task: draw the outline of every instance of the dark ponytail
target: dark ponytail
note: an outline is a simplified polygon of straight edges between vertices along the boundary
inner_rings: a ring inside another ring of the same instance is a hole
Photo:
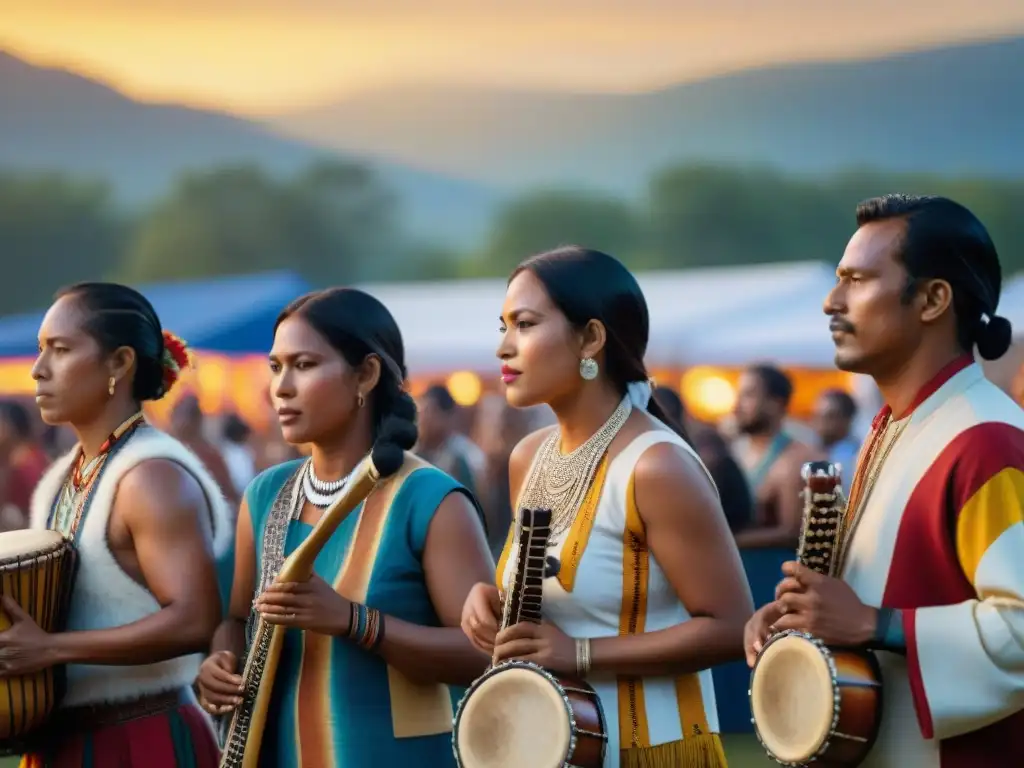
[[[1009,349],[1012,343],[1013,335],[1012,324],[1003,316],[982,314],[974,338],[979,354],[986,360],[996,360],[1002,357]]]
[[[675,409],[663,402],[665,398],[665,392],[672,392],[666,388],[656,387],[652,393],[647,409],[650,414],[665,424],[692,446],[693,444],[683,422],[683,408],[681,400],[676,396],[679,401],[679,414],[674,413]]]
[[[397,380],[393,375],[387,374],[382,370],[381,378],[373,392],[372,403],[373,412],[374,434],[375,439],[379,434],[381,426],[387,419],[397,419],[410,424],[413,431],[414,439],[410,445],[405,447],[410,448],[415,444],[418,438],[418,430],[416,426],[418,410],[415,402],[409,393],[404,390],[403,383]]]
[[[361,365],[369,355],[375,355],[381,362],[380,379],[369,396],[373,419],[373,438],[377,438],[386,421],[394,427],[396,420],[406,424],[401,433],[413,439],[406,449],[414,444],[418,435],[416,427],[417,408],[414,399],[403,389],[407,373],[404,358],[404,344],[397,323],[384,305],[371,295],[354,288],[332,288],[307,294],[295,300],[282,311],[275,324],[275,330],[286,319],[294,315],[301,316],[353,367]]]
[[[624,397],[629,383],[649,381],[644,361],[649,335],[649,315],[646,300],[634,276],[621,262],[606,253],[577,246],[566,246],[533,256],[519,265],[509,278],[510,283],[521,271],[529,271],[543,284],[552,301],[574,327],[582,328],[593,319],[604,325],[607,337],[604,353],[605,374]],[[647,411],[663,422],[689,443],[685,429],[679,421],[670,417],[652,395]]]

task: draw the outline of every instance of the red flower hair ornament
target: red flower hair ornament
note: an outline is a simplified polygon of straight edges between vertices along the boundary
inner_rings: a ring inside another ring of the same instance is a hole
[[[163,370],[163,384],[165,393],[169,391],[180,377],[182,370],[195,367],[191,351],[185,341],[170,331],[163,330],[164,351],[162,360]]]

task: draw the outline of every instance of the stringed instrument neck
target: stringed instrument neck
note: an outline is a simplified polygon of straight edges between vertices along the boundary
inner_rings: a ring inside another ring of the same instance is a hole
[[[845,499],[842,493],[840,466],[830,461],[805,462],[800,473],[804,481],[804,509],[797,558],[800,563],[823,575],[834,576],[845,512]]]
[[[519,512],[517,524],[519,528],[516,567],[505,600],[502,621],[502,630],[520,622],[542,623],[543,580],[558,574],[559,563],[556,558],[546,556],[551,533],[552,511],[547,509],[523,509]]]

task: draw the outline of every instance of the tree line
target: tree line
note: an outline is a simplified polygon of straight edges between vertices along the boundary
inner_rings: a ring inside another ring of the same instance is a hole
[[[0,257],[5,277],[0,283],[0,316],[44,305],[56,287],[78,280],[105,278],[136,282],[205,277],[286,268],[300,272],[315,285],[360,281],[505,276],[525,255],[565,243],[581,243],[614,253],[636,269],[664,269],[806,260],[838,261],[854,226],[854,207],[860,199],[891,191],[948,195],[974,210],[993,234],[1008,275],[1024,268],[1024,181],[858,171],[813,178],[788,175],[770,169],[691,164],[663,170],[633,199],[579,189],[527,191],[498,208],[486,237],[465,252],[411,238],[403,225],[401,201],[368,166],[350,162],[322,162],[289,179],[274,178],[256,167],[234,166],[184,174],[162,200],[144,210],[128,211],[116,204],[109,184],[57,174],[0,174]]]

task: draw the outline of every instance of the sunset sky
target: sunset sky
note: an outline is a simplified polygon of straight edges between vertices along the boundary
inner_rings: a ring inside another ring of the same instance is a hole
[[[433,82],[598,90],[640,90],[729,70],[775,62],[861,56],[952,41],[1024,31],[1023,0],[769,0],[324,0],[0,0],[0,48],[35,63],[66,66],[110,83],[138,99],[176,101],[252,114],[267,114],[341,98],[346,94],[394,84]]]

